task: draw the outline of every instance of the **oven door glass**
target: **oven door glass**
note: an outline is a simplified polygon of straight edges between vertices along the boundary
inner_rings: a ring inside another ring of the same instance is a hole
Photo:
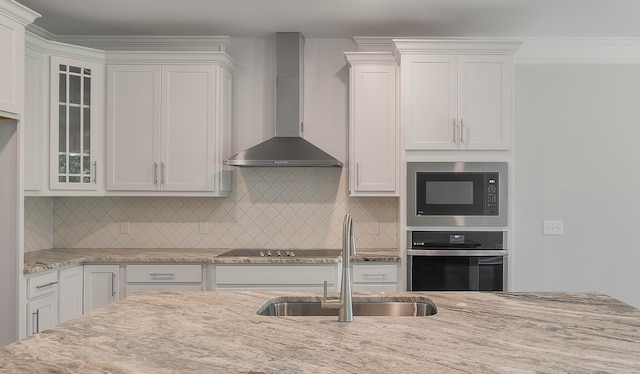
[[[503,291],[504,256],[411,256],[411,290],[416,291]]]
[[[469,216],[485,214],[485,173],[442,173],[418,172],[416,175],[416,213],[418,216],[425,215],[462,215]]]

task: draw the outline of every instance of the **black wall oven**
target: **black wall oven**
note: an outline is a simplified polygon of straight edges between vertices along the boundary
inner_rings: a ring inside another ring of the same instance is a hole
[[[412,226],[459,226],[480,225],[507,226],[507,175],[508,165],[504,162],[408,162],[407,167],[407,225]]]
[[[500,231],[463,231],[459,232],[441,231],[408,231],[410,247],[407,251],[408,259],[408,291],[501,291],[506,290],[507,251],[504,247],[506,240],[506,232]]]

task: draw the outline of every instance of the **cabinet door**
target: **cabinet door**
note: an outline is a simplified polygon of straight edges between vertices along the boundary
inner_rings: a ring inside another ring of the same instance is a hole
[[[352,76],[351,109],[353,128],[352,138],[353,158],[350,175],[352,193],[359,192],[395,192],[397,187],[396,178],[396,66],[354,66],[351,72]]]
[[[93,190],[98,190],[98,168],[103,166],[100,162],[100,156],[99,140],[103,138],[100,133],[102,126],[102,114],[101,107],[102,97],[103,65],[89,62],[54,56],[51,57],[50,106],[50,189]]]
[[[107,190],[156,190],[160,188],[160,159],[161,77],[161,67],[153,65],[109,65],[108,70],[107,125]]]
[[[25,54],[25,112],[23,118],[24,128],[25,148],[24,155],[25,159],[24,174],[24,188],[28,191],[41,191],[46,177],[45,168],[49,166],[46,161],[48,154],[48,144],[46,140],[48,120],[46,110],[47,106],[45,101],[48,96],[45,82],[46,76],[45,71],[48,67],[45,56],[40,52],[27,48]]]
[[[214,181],[215,169],[215,126],[216,80],[214,67],[210,65],[162,66],[162,132],[161,183],[163,191],[213,191],[215,187]]]
[[[27,331],[27,335],[32,335],[38,333],[54,326],[58,323],[57,310],[57,305],[58,297],[57,292],[53,292],[48,296],[28,302],[27,310],[28,314]]]
[[[402,57],[401,67],[402,71],[402,91],[403,125],[405,129],[405,148],[409,150],[430,149],[457,149],[456,137],[457,115],[457,56],[440,56],[408,55]]]
[[[459,82],[458,115],[460,123],[459,149],[508,149],[510,145],[511,101],[511,56],[494,56],[468,55],[459,57]]]
[[[84,270],[84,314],[101,306],[108,304],[119,299],[119,265],[85,265]]]
[[[58,317],[59,323],[61,323],[81,315],[83,310],[83,267],[81,266],[67,269],[59,271],[59,310]]]
[[[0,55],[0,117],[4,114],[13,118],[18,118],[22,111],[22,85],[24,46],[24,26],[3,15],[0,14],[0,45],[2,48]]]

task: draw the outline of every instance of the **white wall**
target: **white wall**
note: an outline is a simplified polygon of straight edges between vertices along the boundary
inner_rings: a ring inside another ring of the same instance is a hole
[[[591,291],[602,292],[640,308],[640,244],[637,240],[640,228],[640,123],[640,65],[603,64],[597,65],[517,65],[515,79],[515,162],[514,291]],[[564,236],[542,236],[542,220],[564,220]]]

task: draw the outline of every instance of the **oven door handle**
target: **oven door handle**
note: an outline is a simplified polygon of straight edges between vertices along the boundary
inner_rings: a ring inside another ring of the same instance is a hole
[[[507,256],[509,251],[505,250],[441,250],[435,249],[429,250],[425,250],[407,249],[407,255],[412,256],[464,256],[469,257],[492,256]]]

